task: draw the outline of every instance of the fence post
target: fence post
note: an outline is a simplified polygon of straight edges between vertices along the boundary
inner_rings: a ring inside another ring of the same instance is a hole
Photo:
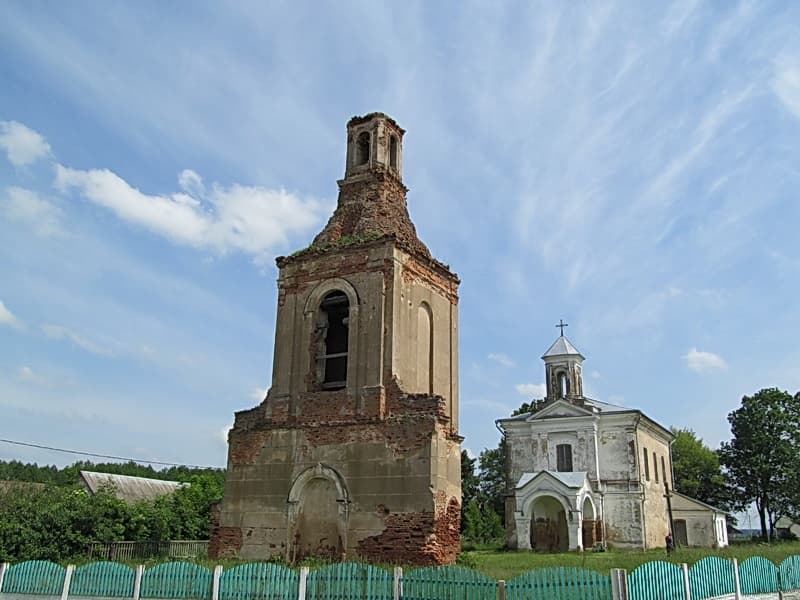
[[[681,565],[683,573],[684,588],[685,592],[685,596],[686,600],[691,600],[691,594],[689,572],[688,563],[682,563]]]
[[[61,595],[61,600],[67,600],[72,576],[75,566],[70,564],[66,567],[65,576],[64,582]]]
[[[739,566],[737,558],[732,558],[734,575],[734,584],[735,588],[734,592],[735,596],[735,600],[741,600],[741,589],[739,571]]]
[[[223,569],[222,565],[216,565],[213,572],[212,589],[212,593],[211,600],[219,600],[220,582],[220,578],[222,574]]]
[[[0,592],[2,592],[3,586],[3,582],[5,574],[9,566],[9,564],[5,562],[1,563],[0,564]]]
[[[628,600],[627,575],[627,571],[624,569],[611,569],[610,574],[611,578],[612,596],[613,600]]]
[[[307,580],[309,572],[309,567],[301,567],[300,572],[299,581],[298,596],[298,600],[305,600],[306,596]]]
[[[500,579],[497,583],[497,594],[498,600],[506,600],[507,598],[506,584],[505,580]]]
[[[402,596],[402,578],[403,574],[402,567],[396,566],[394,569],[393,596],[393,600],[401,600]]]
[[[134,587],[133,596],[133,600],[139,600],[141,592],[141,585],[144,568],[143,564],[136,567],[135,574]]]

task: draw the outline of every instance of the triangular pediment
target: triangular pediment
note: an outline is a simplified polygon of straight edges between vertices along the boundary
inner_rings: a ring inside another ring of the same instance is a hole
[[[553,491],[562,493],[567,495],[574,494],[576,490],[586,487],[589,490],[589,485],[586,472],[559,472],[544,470],[535,473],[524,473],[516,485],[516,490],[525,490],[526,494],[532,491],[537,490]]]
[[[530,416],[527,420],[531,421],[548,418],[592,416],[594,414],[591,408],[579,406],[573,403],[563,400],[556,400]]]

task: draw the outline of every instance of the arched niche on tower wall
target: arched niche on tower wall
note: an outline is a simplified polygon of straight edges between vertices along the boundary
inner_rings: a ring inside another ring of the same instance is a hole
[[[332,560],[342,560],[346,554],[350,499],[346,483],[342,475],[330,466],[320,463],[301,471],[292,484],[287,499],[287,561],[293,563],[308,556],[324,556]]]
[[[422,301],[417,308],[417,387],[419,392],[433,394],[433,378],[434,370],[433,366],[434,354],[434,345],[433,340],[434,336],[433,319],[433,314],[430,306],[426,301]]]

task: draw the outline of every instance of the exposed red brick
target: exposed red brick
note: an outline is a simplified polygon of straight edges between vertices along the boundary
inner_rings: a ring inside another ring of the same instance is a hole
[[[454,562],[460,551],[460,506],[458,500],[453,497],[442,507],[437,507],[436,512],[400,513],[383,513],[385,526],[384,530],[381,534],[369,537],[359,542],[358,548],[359,558],[373,562],[385,562],[424,565],[450,564]]]

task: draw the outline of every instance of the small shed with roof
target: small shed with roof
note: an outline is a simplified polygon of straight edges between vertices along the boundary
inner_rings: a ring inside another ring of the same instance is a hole
[[[173,493],[179,488],[188,484],[172,481],[88,471],[81,470],[79,474],[81,483],[89,493],[93,495],[104,489],[113,493],[117,498],[131,503],[144,500],[150,500]]]

